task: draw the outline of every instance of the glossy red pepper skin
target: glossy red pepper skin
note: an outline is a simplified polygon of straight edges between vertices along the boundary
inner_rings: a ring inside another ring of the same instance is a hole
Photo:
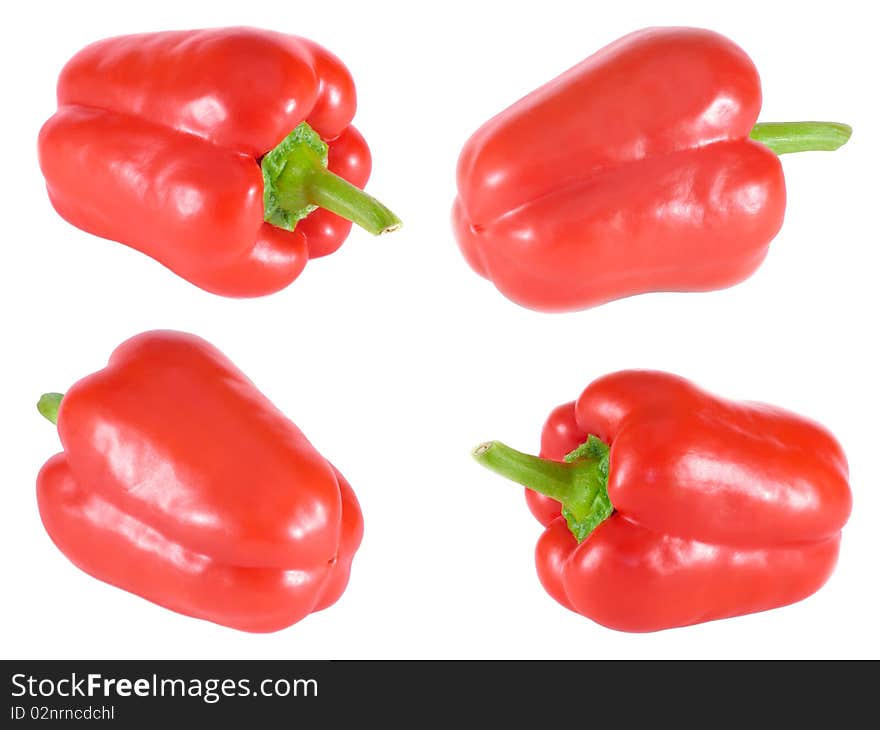
[[[608,496],[616,511],[579,545],[569,530],[557,502],[526,489],[530,510],[547,527],[536,548],[536,566],[545,589],[563,605],[606,626],[623,631],[646,632],[750,613],[790,604],[811,595],[826,582],[836,564],[842,528],[852,510],[846,458],[837,441],[823,427],[800,416],[767,405],[719,399],[677,376],[652,371],[623,371],[595,380],[576,401],[554,409],[543,428],[541,456],[558,461],[593,434],[610,445]]]
[[[49,460],[38,476],[37,496],[42,520],[51,538],[69,559],[89,574],[176,611],[246,631],[262,632],[279,630],[336,601],[347,584],[351,561],[361,541],[363,523],[356,496],[339,472],[316,451],[298,428],[274,407],[235,366],[207,342],[185,333],[158,331],[135,336],[115,350],[107,367],[77,382],[64,397],[58,413],[58,429],[65,451]]]
[[[352,223],[324,209],[315,210],[289,231],[264,222],[262,175],[259,160],[304,120],[329,144],[328,168],[358,187],[365,185],[371,170],[370,152],[363,138],[351,124],[357,103],[352,77],[337,57],[308,39],[252,28],[222,28],[206,30],[152,33],[104,39],[85,48],[68,61],[58,80],[58,111],[40,130],[39,155],[51,202],[61,216],[83,230],[124,243],[148,255],[203,289],[228,297],[262,296],[285,287],[299,275],[309,258],[327,255],[338,249],[350,231]]]
[[[760,264],[783,221],[786,188],[779,159],[768,147],[748,139],[761,107],[760,81],[754,65],[740,48],[716,32],[688,28],[651,28],[625,36],[519,101],[484,124],[466,143],[459,158],[453,224],[460,247],[471,266],[514,302],[539,311],[580,310],[622,297],[650,291],[698,291],[727,287],[749,276]]]

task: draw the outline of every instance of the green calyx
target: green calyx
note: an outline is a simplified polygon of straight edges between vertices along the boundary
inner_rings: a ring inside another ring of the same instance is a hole
[[[573,536],[580,542],[586,540],[596,527],[613,514],[614,508],[609,499],[607,489],[610,450],[608,445],[592,434],[588,440],[565,456],[562,463],[523,453],[496,441],[481,444],[472,453],[475,459],[485,467],[515,482],[558,501],[562,506],[562,513]]]
[[[53,424],[57,424],[58,412],[64,395],[60,393],[50,392],[42,395],[37,404],[38,412]]]
[[[297,223],[317,208],[317,204],[309,203],[305,194],[305,179],[310,169],[316,166],[327,168],[329,147],[307,123],[301,123],[276,147],[263,157],[261,164],[264,186],[264,220],[271,224],[292,231]],[[286,184],[278,185],[283,176]]]
[[[293,231],[298,223],[319,207],[327,209],[359,225],[375,235],[396,230],[402,225],[400,219],[379,201],[327,169],[329,147],[306,122],[299,125],[272,150],[262,158],[261,166],[264,186],[264,218],[266,222],[289,231]]]
[[[582,542],[599,524],[610,516],[614,509],[608,496],[607,487],[610,451],[608,445],[591,434],[587,441],[567,454],[564,458],[565,463],[576,465],[580,479],[577,491],[581,493],[580,498],[575,500],[575,504],[570,506],[564,503],[562,513],[568,524],[569,529],[578,541]]]

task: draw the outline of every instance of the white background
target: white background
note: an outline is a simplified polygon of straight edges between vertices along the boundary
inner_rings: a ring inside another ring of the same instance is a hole
[[[880,472],[877,331],[880,255],[877,227],[878,112],[876,37],[868,3],[557,2],[357,2],[78,2],[15,3],[0,28],[3,163],[0,178],[4,240],[0,287],[4,333],[0,383],[0,531],[2,566],[0,652],[4,658],[487,658],[878,657]],[[852,123],[855,136],[842,151],[784,157],[789,202],[784,226],[761,269],[744,284],[712,294],[648,294],[577,313],[548,316],[518,308],[470,270],[458,251],[448,225],[457,153],[465,140],[488,117],[622,34],[655,24],[703,26],[722,32],[742,46],[760,68],[765,96],[761,120],[830,119]],[[310,37],[340,55],[353,74],[360,94],[356,123],[371,144],[375,169],[368,187],[405,219],[403,231],[379,240],[357,229],[337,254],[309,264],[300,279],[277,295],[242,302],[206,294],[132,249],[82,233],[56,216],[48,201],[36,160],[36,132],[54,110],[54,81],[65,60],[92,40],[123,33],[246,23]],[[764,400],[803,413],[829,426],[848,451],[855,504],[836,573],[821,591],[798,605],[750,616],[646,635],[609,631],[557,605],[540,587],[533,568],[533,546],[541,531],[516,487],[474,465],[468,452],[483,439],[498,438],[524,450],[536,450],[542,421],[554,405],[574,398],[594,377],[631,366],[670,370],[728,397]],[[102,367],[111,350],[129,336],[156,327],[199,333],[227,353],[348,477],[361,500],[367,529],[348,590],[335,606],[277,634],[250,635],[172,613],[80,573],[55,549],[41,526],[33,494],[36,471],[60,446],[55,430],[34,410],[36,398]]]

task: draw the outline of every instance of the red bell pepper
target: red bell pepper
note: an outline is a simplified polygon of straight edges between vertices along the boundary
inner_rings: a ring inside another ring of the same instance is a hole
[[[588,386],[577,400],[555,409],[543,427],[541,457],[524,454],[496,441],[483,444],[473,452],[480,464],[527,487],[529,507],[546,528],[536,547],[537,572],[544,587],[559,603],[608,627],[629,632],[647,632],[755,612],[789,604],[809,596],[826,582],[837,561],[841,532],[852,508],[847,463],[839,444],[824,428],[802,417],[771,406],[722,400],[679,377],[652,371],[623,371],[600,378]]]
[[[175,611],[246,631],[276,631],[336,602],[347,585],[352,558],[361,541],[363,525],[359,504],[347,481],[312,446],[298,428],[276,409],[232,363],[205,341],[185,333],[158,331],[137,335],[114,350],[107,367],[79,381],[64,395],[45,394],[38,407],[56,425],[65,451],[51,458],[38,475],[37,494],[41,517],[51,539],[74,564],[95,577]]]
[[[633,33],[608,46],[492,118],[467,141],[459,158],[452,226],[469,265],[513,301],[535,310],[558,311],[581,309],[649,290],[700,291],[730,286],[749,276],[760,264],[783,221],[785,190],[782,169],[776,154],[815,149],[837,149],[852,133],[848,125],[813,122],[754,125],[761,106],[760,80],[753,64],[741,49],[715,32],[688,28],[654,28]]]
[[[58,80],[58,111],[42,128],[39,138],[39,158],[52,204],[60,215],[79,228],[138,249],[203,289],[222,295],[237,297],[261,296],[284,288],[300,274],[307,260],[334,252],[347,236],[353,221],[375,234],[396,229],[401,223],[393,213],[361,190],[372,168],[367,144],[351,123],[356,108],[355,89],[350,73],[334,55],[307,39],[251,28],[222,28],[206,30],[152,33],[104,39],[85,48],[68,61]]]

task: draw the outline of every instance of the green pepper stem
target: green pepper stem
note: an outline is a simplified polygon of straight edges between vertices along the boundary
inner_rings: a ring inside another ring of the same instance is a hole
[[[498,441],[484,442],[473,450],[472,454],[476,461],[486,468],[512,481],[552,498],[564,505],[575,500],[577,487],[576,473],[578,466],[545,459],[521,452]]]
[[[325,168],[321,167],[313,170],[307,183],[306,196],[311,204],[324,208],[358,225],[374,235],[378,235],[394,231],[400,228],[402,224],[399,218],[382,203],[348,181]]]
[[[42,395],[37,404],[38,412],[53,424],[57,424],[58,412],[64,395],[60,393],[50,392]]]
[[[807,121],[803,122],[768,122],[756,124],[750,134],[750,138],[767,146],[778,155],[789,153],[808,151],[834,151],[846,143],[851,137],[852,129],[849,125],[833,122],[824,122]]]
[[[523,453],[497,441],[486,442],[474,449],[471,455],[484,467],[515,482],[560,502],[570,530],[578,541],[583,541],[599,524],[610,516],[613,511],[607,492],[609,447],[592,435],[585,443],[566,456],[563,463]]]
[[[297,223],[319,207],[329,210],[376,235],[396,230],[402,225],[400,219],[383,204],[359,188],[327,169],[329,147],[307,123],[302,122],[277,146],[263,157],[261,164],[264,186],[264,218],[270,224],[293,231]]]

